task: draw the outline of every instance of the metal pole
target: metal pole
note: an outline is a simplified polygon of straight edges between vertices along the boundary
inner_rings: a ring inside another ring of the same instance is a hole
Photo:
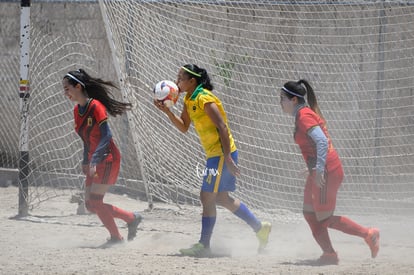
[[[385,64],[385,59],[384,48],[386,28],[387,20],[385,10],[384,3],[381,4],[382,7],[379,14],[379,24],[378,47],[378,64],[377,81],[376,104],[375,128],[374,139],[374,147],[373,178],[374,188],[377,189],[378,187],[377,183],[378,183],[381,161],[381,147],[382,131],[383,110],[382,106],[384,95]]]
[[[19,164],[19,203],[18,216],[28,216],[28,180],[29,168],[28,164],[29,160],[29,142],[28,138],[29,106],[30,89],[29,84],[29,62],[30,40],[30,0],[21,0],[20,32],[20,81],[19,85],[20,87],[19,91],[20,101],[20,122],[21,124],[19,140],[19,149],[20,153]]]
[[[112,55],[116,72],[121,85],[123,98],[126,99],[128,98],[128,94],[130,91],[128,84],[126,83],[127,77],[121,68],[116,53],[113,36],[109,23],[108,17],[105,10],[104,0],[99,0],[99,5],[101,9],[102,18],[105,24],[106,33],[108,40],[110,48],[111,46]],[[141,148],[140,142],[137,136],[136,126],[131,116],[132,116],[131,112],[127,112],[127,116],[129,123],[128,125],[132,128],[133,135],[132,136],[137,154],[139,166],[143,182],[144,182],[145,192],[147,196],[148,204],[148,208],[151,209],[153,208],[153,204],[152,195],[150,191],[149,184],[147,177],[145,173],[144,164],[144,159],[143,152]]]
[[[99,0],[99,2],[103,19],[104,22],[108,40],[110,46],[117,75],[121,86],[121,90],[123,94],[123,98],[126,99],[128,98],[128,94],[130,91],[129,85],[126,82],[128,76],[122,73],[121,67],[118,61],[117,57],[114,43],[113,34],[110,28],[109,21],[106,13],[106,9],[104,4],[104,0]],[[148,203],[148,207],[151,211],[153,208],[153,202],[152,195],[150,191],[149,183],[147,177],[145,173],[143,152],[140,145],[140,141],[137,136],[137,128],[132,118],[131,112],[127,112],[127,116],[129,123],[129,125],[132,129],[133,134],[132,136],[135,147],[137,154],[139,167],[144,185]]]

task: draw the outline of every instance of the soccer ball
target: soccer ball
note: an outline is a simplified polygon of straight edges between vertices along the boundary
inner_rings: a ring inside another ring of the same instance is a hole
[[[178,99],[179,95],[179,89],[177,85],[172,81],[167,80],[163,80],[163,81],[158,82],[155,86],[153,91],[155,100],[163,102],[164,106],[170,107],[176,103]]]

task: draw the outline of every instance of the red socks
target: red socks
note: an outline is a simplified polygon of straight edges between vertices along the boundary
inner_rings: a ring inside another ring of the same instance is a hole
[[[343,232],[347,234],[358,236],[362,238],[366,237],[368,233],[368,228],[366,228],[358,224],[346,217],[342,216],[331,216],[331,217],[327,219],[322,222],[323,226],[324,226],[338,230]]]
[[[107,203],[103,204],[107,212],[108,212],[115,218],[121,219],[125,221],[127,223],[134,221],[135,217],[133,213],[134,212],[127,211],[119,208],[110,204],[105,204]]]
[[[308,224],[312,232],[314,238],[324,252],[330,253],[334,252],[329,236],[327,228],[332,228],[343,232],[347,234],[358,236],[362,238],[366,237],[368,233],[368,229],[358,224],[346,217],[342,216],[332,216],[325,220],[320,222],[316,218],[315,213],[310,213],[305,212],[304,217]]]
[[[330,253],[331,253],[335,252],[332,246],[328,231],[326,226],[323,226],[321,222],[317,221],[316,217],[314,213],[304,213],[305,220],[308,222],[314,238],[321,248],[323,252]]]
[[[119,232],[118,228],[113,218],[119,218],[123,220],[128,223],[134,221],[134,214],[132,213],[116,207],[109,204],[103,204],[103,199],[104,195],[90,194],[90,199],[86,202],[86,206],[89,211],[97,214],[97,215],[109,232],[111,236],[119,239],[123,239]]]

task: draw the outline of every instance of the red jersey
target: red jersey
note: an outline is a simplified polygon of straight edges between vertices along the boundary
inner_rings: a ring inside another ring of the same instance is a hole
[[[332,144],[330,137],[329,137],[325,121],[310,108],[308,107],[304,107],[299,109],[296,115],[295,124],[294,140],[299,146],[302,153],[304,159],[309,169],[315,168],[316,164],[317,154],[316,145],[312,139],[308,134],[309,130],[316,126],[320,126],[320,127],[328,140],[328,150],[326,158],[326,170],[331,171],[341,166],[341,163],[337,153]]]
[[[94,152],[95,152],[101,139],[100,124],[106,121],[108,118],[105,106],[97,100],[93,99],[88,101],[85,111],[82,115],[79,111],[79,105],[76,105],[74,109],[75,130],[81,138],[88,152],[88,160],[90,161]],[[111,138],[110,144],[107,150],[108,154],[115,145]]]

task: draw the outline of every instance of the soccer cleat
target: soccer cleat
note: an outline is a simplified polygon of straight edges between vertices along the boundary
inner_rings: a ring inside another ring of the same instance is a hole
[[[140,224],[142,220],[142,216],[137,212],[134,212],[134,219],[132,222],[128,223],[128,235],[127,240],[130,241],[134,239],[136,237],[138,225]]]
[[[316,264],[320,266],[327,265],[337,265],[339,264],[339,260],[338,256],[336,252],[328,253],[329,252],[324,252],[316,262]]]
[[[259,246],[258,251],[261,252],[263,251],[266,246],[268,242],[269,235],[271,231],[271,227],[272,227],[271,223],[267,222],[262,222],[261,224],[261,228],[256,234],[257,237],[259,241]]]
[[[179,250],[181,254],[181,255],[186,256],[197,257],[201,258],[202,257],[206,257],[210,256],[211,253],[209,248],[205,248],[203,244],[199,243],[196,243],[189,248],[187,249],[181,249]]]
[[[119,245],[124,243],[124,241],[122,237],[120,238],[115,237],[111,236],[107,241],[107,242],[99,246],[99,248],[103,248],[103,249],[112,247],[116,245]]]
[[[379,230],[376,228],[369,228],[368,231],[368,235],[365,239],[365,241],[368,245],[371,251],[371,257],[374,258],[377,256],[379,249],[379,241],[380,237]]]

